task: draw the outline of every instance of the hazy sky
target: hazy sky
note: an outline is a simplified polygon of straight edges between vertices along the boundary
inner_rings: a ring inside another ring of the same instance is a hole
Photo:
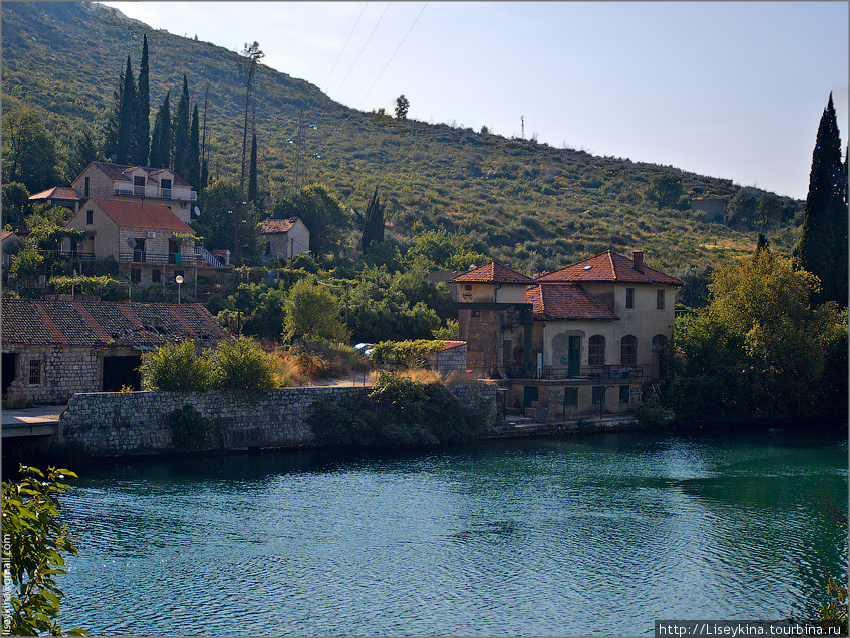
[[[409,118],[427,122],[456,124],[514,137],[523,134],[555,147],[565,146],[602,155],[673,166],[805,199],[817,125],[832,91],[845,145],[848,131],[848,36],[850,17],[847,2],[412,2],[106,2],[129,16],[175,34],[198,38],[237,51],[258,40],[268,66],[315,84],[333,100],[364,112],[383,107],[392,112],[401,93],[410,100]]]

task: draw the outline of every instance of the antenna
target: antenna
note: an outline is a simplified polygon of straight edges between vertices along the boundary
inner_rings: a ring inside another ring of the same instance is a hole
[[[306,185],[306,153],[305,148],[303,108],[300,113],[298,126],[294,142],[296,148],[296,152],[293,171],[293,190],[297,190]]]

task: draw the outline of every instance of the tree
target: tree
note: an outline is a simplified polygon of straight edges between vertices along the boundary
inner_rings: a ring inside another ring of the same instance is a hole
[[[200,191],[200,170],[201,172],[200,159],[199,128],[198,109],[197,104],[195,104],[192,117],[192,122],[189,137],[188,160],[188,180],[192,186],[196,191]]]
[[[68,177],[72,180],[76,178],[90,163],[101,159],[100,151],[92,133],[88,129],[84,129],[80,135],[78,135],[73,144],[71,155],[67,162],[67,169]]]
[[[33,109],[16,109],[5,114],[2,121],[2,178],[4,183],[21,182],[30,193],[36,193],[55,185],[60,180],[59,169],[59,154],[57,142],[54,137],[46,128],[38,112]]]
[[[649,202],[657,204],[659,210],[663,207],[672,207],[677,205],[684,191],[681,180],[676,178],[672,175],[665,172],[656,173],[650,178],[649,183],[644,192],[644,199]]]
[[[129,163],[136,155],[135,144],[136,140],[135,133],[137,114],[136,103],[137,105],[136,87],[132,71],[130,55],[128,56],[124,79],[120,115],[118,123],[115,162],[122,165]]]
[[[202,236],[206,239],[206,248],[211,249],[229,249],[234,252],[234,236],[231,230],[233,226],[232,216],[240,197],[239,189],[236,185],[220,181],[216,181],[204,190],[199,199],[203,215],[196,220],[191,222],[192,227]]]
[[[257,141],[256,134],[253,134],[250,158],[249,183],[248,188],[248,202],[256,207],[258,196],[258,186],[257,163]]]
[[[138,80],[138,85],[136,105],[135,138],[133,164],[141,166],[148,166],[150,146],[150,106],[149,83],[149,57],[147,36],[144,35],[142,56]]]
[[[375,191],[366,211],[365,217],[357,213],[357,216],[362,225],[363,230],[362,241],[362,250],[364,254],[370,253],[370,246],[384,241],[385,231],[384,208],[381,204],[378,194],[378,187],[376,186]]]
[[[738,190],[730,200],[728,207],[730,215],[730,223],[737,225],[742,225],[748,228],[752,226],[757,220],[758,207],[760,202],[761,196],[756,189],[749,187],[745,187]]]
[[[170,104],[170,90],[166,95],[156,115],[151,144],[149,167],[154,168],[166,168],[170,167],[171,157],[172,135]]]
[[[2,183],[2,214],[4,226],[6,225],[11,226],[13,230],[17,230],[23,226],[24,220],[30,213],[30,204],[28,200],[30,194],[24,185],[18,182]]]
[[[189,182],[189,141],[190,133],[189,94],[187,77],[184,73],[183,84],[183,90],[175,111],[172,129],[173,133],[173,171]]]
[[[346,330],[340,318],[340,306],[338,300],[328,288],[313,284],[303,278],[295,283],[290,289],[284,301],[284,338],[288,340],[303,339],[313,339],[342,340],[346,338]]]
[[[820,122],[813,155],[802,235],[794,253],[799,256],[802,267],[818,277],[822,285],[822,290],[813,296],[812,303],[820,303],[827,300],[835,301],[845,309],[848,301],[848,212],[846,196],[847,190],[847,164],[842,162],[840,152],[841,140],[831,93]]]
[[[253,80],[259,65],[259,60],[265,55],[259,47],[258,42],[254,41],[251,45],[245,44],[242,53],[237,59],[237,70],[246,88],[243,133],[239,192],[240,196],[237,202],[234,224],[234,243],[236,247],[235,262],[238,266],[241,262],[239,247],[240,243],[239,238],[241,216],[240,211],[241,200],[244,194],[246,151],[247,145],[248,115]]]
[[[677,372],[670,391],[678,415],[684,418],[793,418],[822,416],[837,406],[846,406],[846,397],[838,396],[840,390],[825,377],[825,371],[835,368],[829,358],[837,355],[836,343],[846,339],[846,315],[832,302],[813,309],[809,303],[810,292],[819,286],[813,274],[797,268],[793,260],[774,255],[764,244],[752,255],[716,271],[709,287],[713,299],[705,310],[677,321],[675,336]]]
[[[397,120],[406,120],[408,113],[410,104],[408,99],[403,94],[397,98],[396,103],[395,114]]]
[[[64,469],[47,468],[47,476],[36,468],[22,466],[20,482],[2,482],[2,520],[3,542],[8,563],[4,562],[4,568],[8,569],[12,587],[5,590],[10,597],[8,606],[4,605],[4,635],[38,635],[44,631],[56,636],[64,633],[56,620],[63,594],[56,582],[56,575],[64,573],[65,564],[62,554],[77,555],[68,527],[59,520],[58,496],[72,488],[63,482],[66,477],[77,477],[74,473]],[[68,631],[68,635],[80,635],[87,632],[76,629]]]
[[[258,343],[249,337],[239,336],[234,341],[221,341],[210,356],[214,387],[221,390],[234,391],[256,394],[268,391],[277,387],[275,380],[275,362],[272,356],[264,351]]]
[[[274,207],[273,217],[281,219],[298,216],[310,231],[310,249],[313,254],[319,256],[332,252],[336,254],[342,247],[343,241],[351,224],[350,220],[336,198],[327,189],[323,184],[312,184],[280,199]]]

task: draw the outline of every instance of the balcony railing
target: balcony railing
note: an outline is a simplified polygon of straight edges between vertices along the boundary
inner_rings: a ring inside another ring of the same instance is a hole
[[[143,263],[157,265],[164,265],[168,264],[180,266],[193,265],[201,265],[201,260],[199,255],[187,253],[154,253],[147,251],[136,250],[129,252],[125,252],[119,253],[119,263]]]
[[[183,201],[197,201],[197,192],[193,190],[173,189],[161,188],[157,186],[138,186],[122,185],[116,184],[114,187],[114,195],[119,196],[141,197],[165,199]]]
[[[506,371],[509,378],[536,378],[548,380],[607,380],[648,379],[648,365],[617,365],[579,366],[578,369],[567,366],[545,366],[541,369],[534,367],[530,373],[522,366],[518,364],[512,364],[506,367]]]
[[[96,255],[92,252],[85,252],[77,250],[39,250],[38,253],[43,256],[55,256],[68,258],[78,260],[94,260]]]

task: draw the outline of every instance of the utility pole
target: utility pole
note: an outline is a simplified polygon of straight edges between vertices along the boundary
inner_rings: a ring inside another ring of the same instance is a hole
[[[521,139],[524,139],[524,116],[521,116]]]

